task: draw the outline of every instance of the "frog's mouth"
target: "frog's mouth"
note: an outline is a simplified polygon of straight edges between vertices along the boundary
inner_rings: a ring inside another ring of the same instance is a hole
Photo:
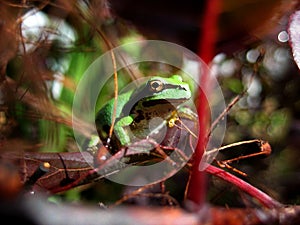
[[[172,105],[176,106],[186,101],[188,99],[157,99],[159,100],[144,101],[142,104],[143,107],[150,107],[162,105]]]

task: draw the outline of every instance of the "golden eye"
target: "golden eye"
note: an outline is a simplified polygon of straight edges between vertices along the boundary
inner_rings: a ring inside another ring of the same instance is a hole
[[[152,91],[157,92],[161,91],[164,87],[164,85],[162,81],[158,80],[152,80],[154,81],[150,81],[149,86],[151,90]]]

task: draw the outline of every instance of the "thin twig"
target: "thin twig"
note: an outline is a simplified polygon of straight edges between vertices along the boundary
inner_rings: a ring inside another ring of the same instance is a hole
[[[225,181],[229,182],[229,183],[234,185],[254,198],[255,198],[263,205],[268,208],[278,208],[283,206],[281,203],[272,198],[268,195],[250,184],[239,178],[219,168],[212,165],[208,165],[205,170],[208,173],[212,175],[220,178]]]

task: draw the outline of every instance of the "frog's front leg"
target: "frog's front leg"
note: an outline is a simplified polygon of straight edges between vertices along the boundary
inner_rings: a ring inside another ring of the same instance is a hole
[[[184,106],[177,109],[177,113],[179,117],[188,119],[197,123],[198,121],[198,116],[191,108]]]
[[[182,118],[189,119],[187,120],[194,121],[196,123],[198,123],[198,115],[192,110],[188,107],[184,106],[179,108],[175,111],[173,112],[171,116],[168,120],[168,126],[171,127],[175,126],[176,121],[179,121],[181,117]]]
[[[126,116],[117,121],[114,127],[114,133],[120,142],[121,145],[124,146],[128,145],[131,142],[130,133],[129,127],[132,122],[133,122],[133,118],[130,116]]]

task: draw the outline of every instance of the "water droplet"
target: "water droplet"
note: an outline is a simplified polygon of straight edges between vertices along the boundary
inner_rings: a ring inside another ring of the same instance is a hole
[[[287,32],[285,31],[281,31],[278,35],[278,39],[280,42],[284,42],[283,43],[288,41],[289,40],[289,36]]]

